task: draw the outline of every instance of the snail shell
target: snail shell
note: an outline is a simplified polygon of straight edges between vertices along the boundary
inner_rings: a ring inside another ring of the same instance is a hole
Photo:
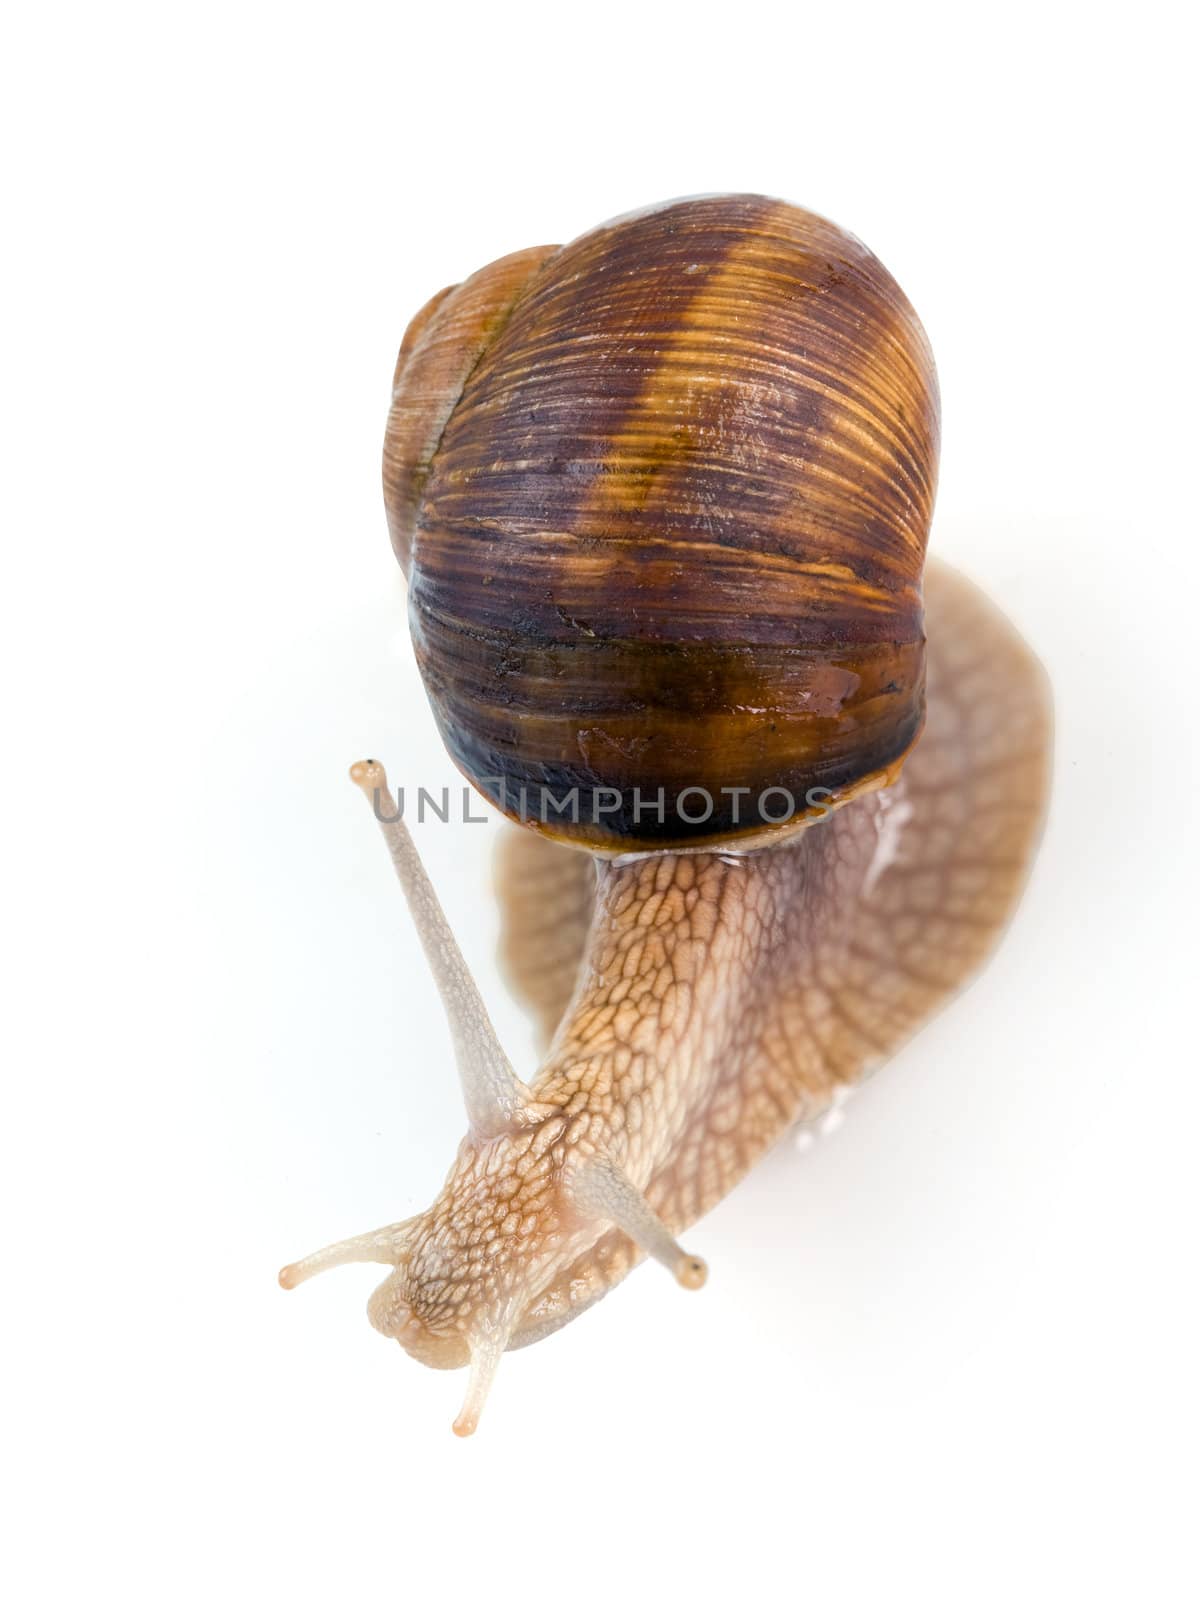
[[[503,258],[431,301],[409,327],[397,366],[385,450],[385,498],[393,544],[410,580],[410,617],[419,663],[444,741],[462,772],[510,815],[575,844],[618,850],[760,842],[766,812],[759,799],[778,788],[794,798],[788,829],[894,777],[923,725],[924,681],[921,575],[934,497],[939,425],[934,363],[919,320],[890,274],[856,238],[805,210],[757,196],[731,195],[680,201],[606,224],[564,248],[543,247]]]

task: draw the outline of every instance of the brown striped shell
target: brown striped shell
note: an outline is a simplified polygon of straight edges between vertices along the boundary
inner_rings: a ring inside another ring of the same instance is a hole
[[[921,578],[937,473],[938,403],[932,356],[916,315],[888,271],[854,238],[820,217],[764,197],[735,195],[679,201],[606,224],[564,248],[543,247],[504,258],[431,301],[409,327],[397,365],[383,464],[392,541],[410,579],[410,619],[421,670],[447,747],[463,773],[510,815],[570,843],[620,850],[758,843],[894,776],[920,731],[925,703]]]

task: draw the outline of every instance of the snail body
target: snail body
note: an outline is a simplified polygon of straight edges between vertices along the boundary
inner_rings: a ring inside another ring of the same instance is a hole
[[[499,864],[508,978],[538,1020],[549,1053],[526,1085],[502,1051],[376,762],[358,763],[351,775],[372,800],[449,1013],[470,1125],[443,1193],[429,1211],[284,1268],[285,1287],[343,1259],[385,1262],[393,1271],[371,1299],[371,1322],[430,1366],[472,1366],[458,1432],[472,1432],[500,1353],[551,1333],[600,1298],[646,1253],[698,1288],[706,1268],[676,1242],[781,1134],[893,1051],[980,966],[1012,911],[1041,826],[1049,729],[1045,686],[1036,660],[978,590],[925,558],[936,471],[938,416],[933,362],[915,314],[884,267],[853,238],[813,215],[756,196],[680,201],[607,224],[567,248],[520,251],[434,298],[412,323],[398,357],[385,450],[385,498],[392,541],[408,576],[410,617],[419,664],[448,750],[469,779],[524,828],[507,829]]]

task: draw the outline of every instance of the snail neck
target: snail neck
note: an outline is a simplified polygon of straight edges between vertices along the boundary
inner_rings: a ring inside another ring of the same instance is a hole
[[[531,1090],[536,1101],[588,1118],[582,1137],[618,1158],[635,1182],[645,1182],[695,1118],[706,1113],[726,1077],[736,1078],[746,1018],[754,1015],[765,975],[776,969],[790,920],[788,909],[804,876],[809,845],[802,836],[779,847],[738,856],[666,852],[601,864],[595,909],[577,992]]]
[[[595,908],[577,990],[531,1091],[534,1101],[580,1122],[567,1141],[618,1161],[670,1227],[678,1232],[704,1213],[803,1111],[825,1103],[841,1081],[836,1060],[821,1047],[818,1036],[827,978],[852,932],[878,849],[878,797],[870,795],[777,846],[742,855],[670,853],[604,865],[600,872]]]

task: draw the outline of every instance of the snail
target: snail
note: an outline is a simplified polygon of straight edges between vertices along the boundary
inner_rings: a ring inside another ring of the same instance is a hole
[[[961,575],[924,558],[935,493],[940,408],[932,356],[919,320],[889,272],[855,237],[803,209],[753,195],[675,201],[609,222],[567,246],[518,251],[434,297],[408,326],[396,366],[383,460],[389,534],[406,575],[413,646],[440,732],[459,770],[509,819],[497,866],[506,975],[541,1027],[543,1066],[523,1082],[500,1045],[378,762],[357,762],[350,775],[371,801],[447,1009],[469,1125],[442,1193],[427,1212],[318,1251],[279,1274],[287,1288],[338,1262],[376,1262],[392,1270],[369,1300],[370,1322],[426,1365],[471,1369],[455,1432],[473,1432],[501,1355],[563,1327],[650,1255],[690,1289],[705,1282],[706,1264],[678,1241],[794,1123],[815,1116],[900,1046],[978,970],[1009,918],[1027,875],[1045,811],[1050,733],[1049,694],[1039,662],[992,603]]]

